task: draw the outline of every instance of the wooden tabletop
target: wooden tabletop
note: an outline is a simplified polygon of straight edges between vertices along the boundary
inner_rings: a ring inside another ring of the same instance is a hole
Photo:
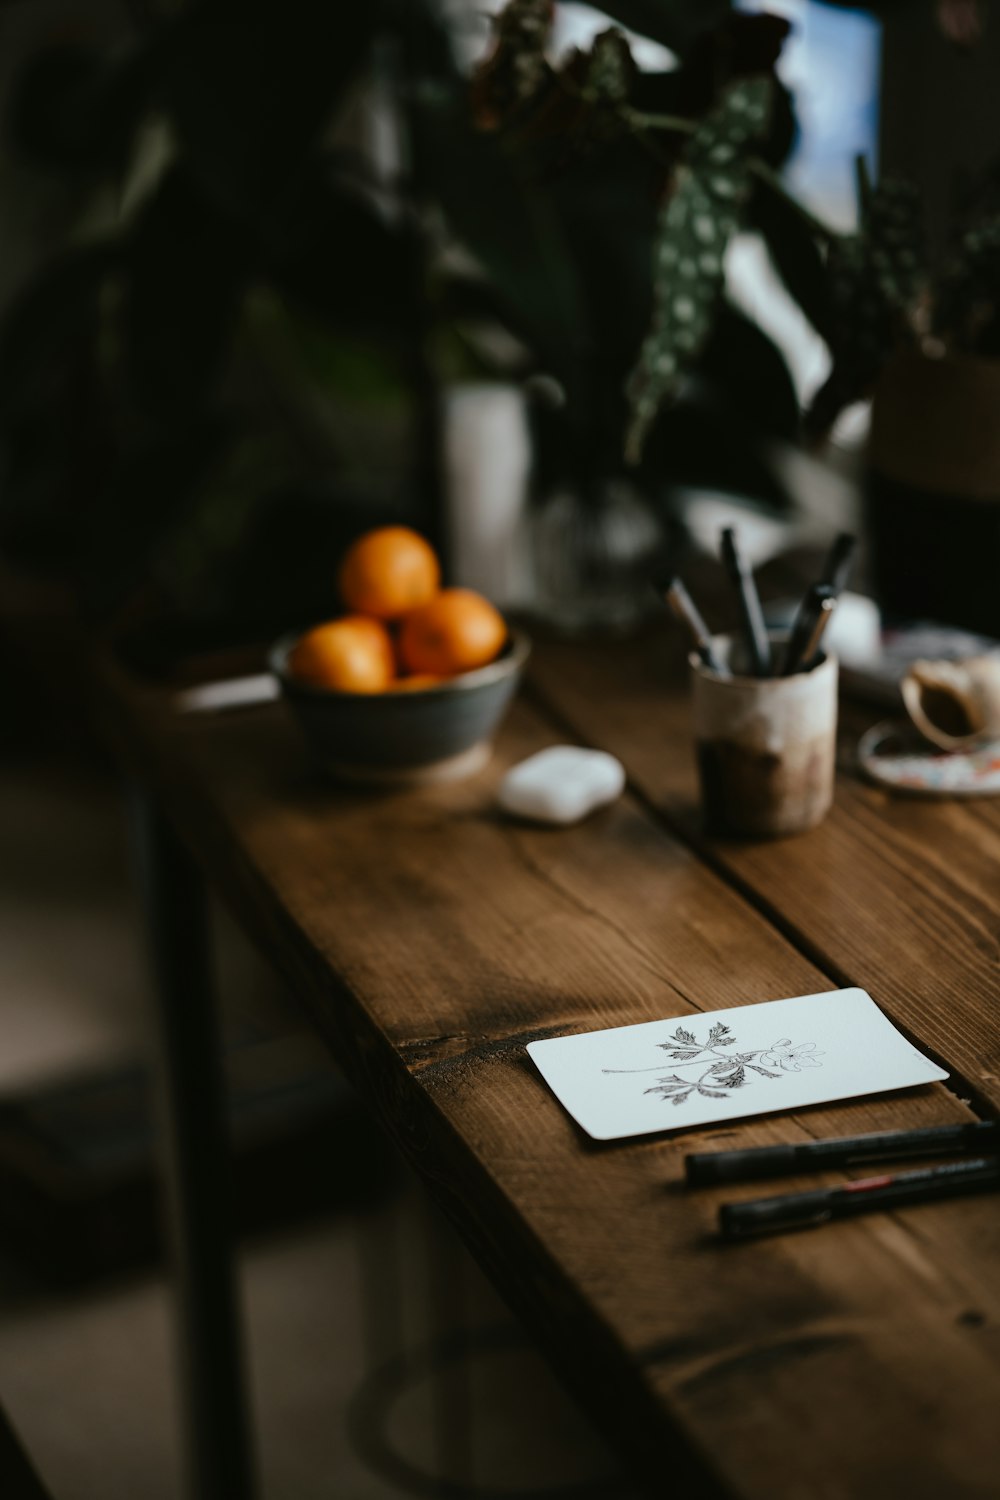
[[[508,717],[490,766],[475,779],[402,793],[340,789],[319,771],[281,705],[200,719],[173,715],[166,694],[106,673],[104,715],[123,755],[147,782],[268,958],[285,974],[318,1030],[564,1378],[652,1495],[758,1497],[762,1500],[993,1499],[1000,1483],[1000,1199],[972,1198],[836,1223],[818,1230],[726,1247],[713,1232],[720,1199],[759,1196],[761,1188],[687,1191],[680,1183],[684,1152],[971,1119],[1000,1103],[1000,808],[995,804],[896,800],[857,779],[846,760],[858,724],[849,713],[835,811],[818,831],[794,839],[753,845],[706,842],[699,833],[685,687],[677,648],[656,632],[636,643],[538,647],[530,682]],[[826,990],[861,984],[910,1037],[951,1071],[947,1084],[691,1133],[600,1146],[582,1135],[541,1081],[524,1050],[529,1040]],[[626,762],[631,790],[618,803],[572,829],[545,830],[502,820],[492,795],[504,768],[537,749],[568,739],[606,747]]]

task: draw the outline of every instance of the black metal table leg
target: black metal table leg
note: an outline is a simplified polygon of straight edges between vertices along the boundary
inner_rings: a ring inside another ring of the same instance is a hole
[[[219,1030],[212,984],[205,890],[200,870],[150,798],[139,790],[135,798],[141,887],[146,913],[158,1032],[157,1058],[168,1205],[179,1292],[182,1393],[190,1493],[197,1500],[252,1500],[255,1490],[233,1262],[229,1193],[230,1179]]]

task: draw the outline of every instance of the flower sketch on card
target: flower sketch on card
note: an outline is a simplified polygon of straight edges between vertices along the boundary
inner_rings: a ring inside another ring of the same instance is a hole
[[[711,1099],[726,1099],[732,1091],[743,1088],[761,1078],[775,1080],[785,1073],[820,1067],[824,1053],[817,1051],[815,1042],[804,1042],[793,1045],[790,1038],[782,1038],[767,1047],[743,1051],[726,1051],[737,1046],[737,1038],[726,1024],[718,1022],[712,1025],[705,1043],[699,1043],[695,1034],[679,1025],[669,1040],[656,1045],[666,1051],[678,1069],[695,1068],[700,1070],[695,1076],[681,1077],[678,1071],[666,1074],[643,1092],[658,1095],[680,1106],[693,1095]],[[635,1069],[601,1069],[604,1074],[660,1071],[661,1064],[655,1068]]]
[[[594,1139],[606,1141],[676,1130],[869,1095],[903,1087],[918,1087],[948,1075],[903,1037],[863,989],[849,988],[625,1025],[529,1041],[527,1051],[544,1080],[573,1119]]]

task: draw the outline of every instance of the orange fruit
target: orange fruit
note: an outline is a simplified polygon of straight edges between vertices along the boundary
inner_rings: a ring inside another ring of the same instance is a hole
[[[495,659],[507,638],[507,629],[502,616],[490,602],[474,591],[462,588],[450,588],[442,591],[429,601],[406,615],[402,623],[398,644],[399,655],[405,667],[412,672],[448,676],[480,667]]]
[[[378,621],[362,616],[346,616],[311,628],[296,643],[289,654],[288,667],[292,675],[314,686],[356,693],[376,693],[386,690],[391,684],[395,670],[392,642],[386,628]]]
[[[442,682],[442,677],[426,673],[397,677],[389,686],[391,691],[406,692],[415,692],[438,686]]]
[[[368,532],[353,543],[343,558],[338,575],[338,585],[343,602],[349,610],[387,620],[395,619],[432,598],[440,587],[440,567],[435,553],[427,541],[413,530],[400,526],[389,526]]]

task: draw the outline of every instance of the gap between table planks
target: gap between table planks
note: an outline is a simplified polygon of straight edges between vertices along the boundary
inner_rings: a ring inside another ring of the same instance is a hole
[[[840,771],[833,812],[819,828],[800,837],[752,843],[707,838],[700,827],[685,663],[674,635],[656,630],[637,640],[581,648],[553,642],[536,647],[531,681],[549,709],[574,736],[612,752],[625,763],[633,787],[657,815],[839,984],[863,986],[912,1040],[953,1072],[953,1087],[970,1097],[982,1113],[995,1114],[1000,1103],[1000,817],[996,804],[896,797],[862,779],[851,763],[860,728],[886,714],[847,705],[841,737]]]
[[[146,779],[264,953],[286,974],[307,1013],[570,1385],[654,1494],[731,1495],[788,1500],[863,1500],[888,1493],[985,1500],[999,1470],[1000,1296],[992,1273],[1000,1237],[994,1199],[969,1200],[728,1248],[712,1234],[720,1192],[689,1194],[678,1186],[682,1153],[718,1141],[744,1144],[961,1119],[969,1113],[941,1086],[676,1137],[600,1147],[584,1138],[550,1095],[523,1052],[526,1039],[828,989],[833,981],[629,796],[578,828],[550,832],[504,823],[490,809],[501,769],[557,737],[551,724],[522,703],[511,714],[492,766],[476,780],[402,795],[342,791],[311,769],[303,744],[279,708],[178,724],[153,694],[133,695],[118,680],[104,700],[121,754]]]

